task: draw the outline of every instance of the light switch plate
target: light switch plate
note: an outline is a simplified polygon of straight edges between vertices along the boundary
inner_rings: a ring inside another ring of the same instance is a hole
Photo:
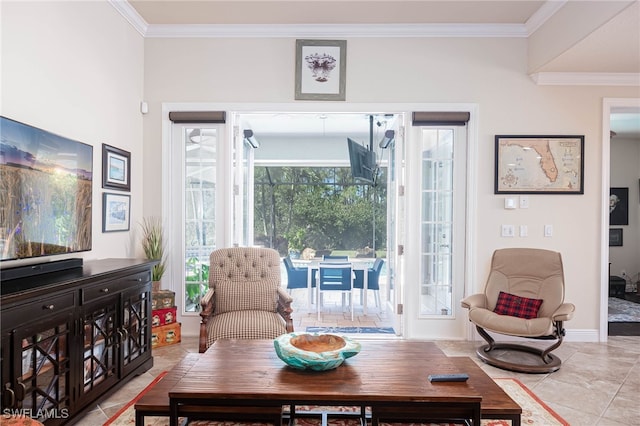
[[[526,225],[520,225],[519,230],[520,237],[527,237],[528,235],[528,226]]]
[[[503,224],[501,228],[501,236],[504,237],[514,237],[515,235],[515,229],[514,225],[505,225]]]
[[[504,201],[504,208],[507,209],[515,209],[516,207],[516,200],[515,198],[507,197]]]

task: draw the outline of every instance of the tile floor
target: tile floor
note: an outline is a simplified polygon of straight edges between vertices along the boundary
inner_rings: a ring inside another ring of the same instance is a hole
[[[612,336],[607,343],[583,343],[565,342],[554,353],[564,361],[561,369],[555,373],[538,375],[514,373],[498,369],[482,363],[475,357],[475,349],[479,342],[454,341],[440,341],[436,342],[443,352],[450,356],[470,356],[492,377],[515,377],[528,386],[540,398],[573,426],[605,426],[640,425],[640,336]],[[183,336],[181,344],[153,349],[154,367],[143,375],[135,378],[116,393],[99,404],[77,422],[82,426],[93,426],[102,424],[135,396],[162,371],[170,369],[186,352],[197,352],[197,337]],[[350,321],[350,313],[343,312],[340,297],[327,297],[322,308],[321,321],[318,322],[315,307],[309,308],[304,290],[294,290],[294,320],[295,330],[303,331],[308,325],[385,327],[392,326],[390,315],[375,305],[373,293],[369,291],[368,314],[364,315],[359,304],[355,302],[356,314],[355,323]],[[362,334],[358,338],[389,338],[388,335],[374,335]]]
[[[555,353],[564,361],[561,370],[551,374],[533,375],[508,372],[480,363],[475,356],[476,343],[459,341],[436,341],[445,354],[452,356],[469,356],[476,360],[491,377],[515,377],[527,385],[534,393],[573,426],[615,426],[640,424],[640,336],[614,336],[606,343],[581,343],[565,342]],[[142,390],[159,373],[170,368],[187,352],[197,352],[197,338],[184,336],[180,344],[153,349],[154,367],[144,374],[132,380],[116,393],[99,404],[78,421],[77,425],[86,426],[101,425]]]

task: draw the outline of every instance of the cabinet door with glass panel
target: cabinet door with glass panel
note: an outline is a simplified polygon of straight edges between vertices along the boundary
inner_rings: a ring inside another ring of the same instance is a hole
[[[142,273],[131,278],[132,281],[139,282],[142,284],[133,286],[122,293],[122,323],[120,327],[121,353],[122,366],[121,377],[127,375],[143,363],[147,361],[151,352],[151,337],[149,332],[151,317],[151,288],[149,282],[148,273]]]
[[[3,327],[11,326],[12,321],[21,321],[2,339],[2,412],[6,414],[21,415],[37,419],[42,422],[47,421],[47,425],[55,425],[64,423],[70,415],[73,402],[71,396],[73,386],[71,382],[71,341],[73,337],[73,295],[69,293],[61,296],[54,296],[49,299],[28,304],[20,308],[8,309],[12,312],[3,312]],[[20,310],[22,315],[16,311]]]
[[[120,294],[114,293],[88,304],[83,307],[81,337],[83,343],[81,348],[82,372],[82,380],[78,396],[80,405],[90,401],[118,382],[118,352],[121,333],[118,328]]]

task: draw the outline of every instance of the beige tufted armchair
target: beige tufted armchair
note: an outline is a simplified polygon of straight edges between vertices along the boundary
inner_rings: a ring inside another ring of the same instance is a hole
[[[492,256],[491,268],[483,293],[471,295],[461,301],[462,307],[469,309],[469,320],[476,325],[476,330],[489,343],[477,349],[477,354],[482,361],[499,368],[528,373],[546,373],[555,371],[560,368],[561,360],[550,352],[560,346],[565,332],[563,323],[573,317],[575,306],[564,301],[565,285],[561,254],[550,250],[527,248],[510,248],[496,250]],[[503,335],[545,340],[556,340],[553,344],[544,348],[517,343],[496,343],[490,332]]]
[[[274,249],[246,247],[218,249],[213,251],[210,256],[209,290],[201,300],[201,319],[199,345],[199,352],[204,352],[218,339],[273,339],[285,333],[293,331],[291,297],[280,285],[280,256]]]

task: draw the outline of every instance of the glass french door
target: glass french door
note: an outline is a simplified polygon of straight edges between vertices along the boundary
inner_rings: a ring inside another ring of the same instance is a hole
[[[259,148],[259,143],[252,136],[251,130],[243,129],[238,126],[234,126],[234,149],[233,153],[234,169],[234,183],[233,242],[234,246],[249,246],[254,245],[254,151]]]
[[[454,129],[434,128],[421,130],[421,199],[422,203],[421,214],[421,263],[420,314],[428,316],[435,315],[447,316],[452,314],[453,296],[453,284],[452,280],[454,256],[453,231],[454,137]]]
[[[404,159],[405,141],[405,127],[403,126],[395,130],[395,140],[389,147],[387,198],[387,294],[387,308],[393,319],[394,332],[398,335],[404,335],[403,312],[403,288],[402,277],[404,277],[403,258],[405,236],[404,221],[398,219],[404,217],[405,201],[404,195],[405,181],[405,163]]]
[[[224,233],[220,233],[216,225],[224,214],[219,200],[224,199],[223,186],[220,182],[222,156],[224,152],[224,125],[199,124],[173,124],[170,154],[172,167],[170,198],[174,206],[182,206],[173,210],[168,230],[171,243],[171,273],[172,285],[177,293],[176,298],[182,308],[182,314],[197,314],[200,310],[199,301],[208,289],[209,263],[209,255],[217,247],[223,244]]]
[[[466,205],[466,165],[467,139],[465,126],[435,127],[415,127],[412,134],[415,140],[408,155],[413,161],[411,209],[413,213],[408,222],[415,225],[417,243],[412,244],[409,262],[413,263],[411,275],[417,277],[416,283],[405,289],[409,294],[406,300],[415,300],[411,307],[411,313],[418,318],[413,324],[412,335],[434,338],[443,337],[464,337],[465,325],[463,315],[458,315],[458,305],[464,294]]]

